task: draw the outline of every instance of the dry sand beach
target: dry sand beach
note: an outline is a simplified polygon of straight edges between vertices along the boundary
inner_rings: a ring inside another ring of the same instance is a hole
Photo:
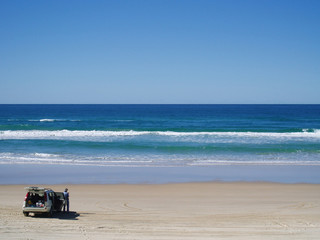
[[[24,185],[0,185],[0,239],[145,239],[291,239],[320,239],[320,184],[287,184],[265,183],[184,183],[182,184],[136,185],[68,185],[71,202],[71,213],[67,214],[59,213],[52,218],[36,217],[24,217],[21,208],[25,194]],[[48,186],[57,191],[62,191],[66,185]]]

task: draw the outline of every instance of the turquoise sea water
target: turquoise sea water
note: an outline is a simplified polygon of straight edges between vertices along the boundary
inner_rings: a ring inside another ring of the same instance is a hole
[[[320,165],[320,105],[0,105],[0,164],[47,164],[134,167],[214,166],[219,165]]]

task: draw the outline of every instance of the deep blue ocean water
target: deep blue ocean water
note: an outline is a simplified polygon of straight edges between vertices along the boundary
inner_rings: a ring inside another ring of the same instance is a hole
[[[320,105],[0,105],[0,164],[46,164],[130,167],[177,167],[186,166],[190,167],[226,165],[320,165]]]

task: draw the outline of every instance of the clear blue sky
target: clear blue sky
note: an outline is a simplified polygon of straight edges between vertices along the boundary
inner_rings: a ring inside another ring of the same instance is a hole
[[[30,1],[2,0],[0,4],[0,103],[213,103],[320,103],[320,0],[299,0],[193,0],[116,0],[112,1],[102,0],[64,0],[52,1],[34,0]]]

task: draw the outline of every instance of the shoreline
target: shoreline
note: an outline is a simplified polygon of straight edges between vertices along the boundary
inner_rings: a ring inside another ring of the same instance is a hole
[[[24,185],[0,185],[0,236],[5,239],[57,239],[61,237],[71,239],[144,239],[148,240],[191,239],[235,239],[239,240],[268,239],[294,239],[318,239],[320,232],[320,184],[295,184],[252,182],[207,182],[203,183],[140,184],[79,184],[45,185],[56,191],[63,191],[67,186],[70,193],[70,214],[57,213],[53,218],[37,217],[24,217],[21,208],[25,194]]]
[[[17,184],[87,184],[119,184],[123,183],[134,184],[156,184],[202,182],[261,182],[294,183],[309,183],[320,184],[320,166],[294,165],[295,166],[283,165],[258,165],[226,165],[208,166],[160,167],[112,167],[68,165],[40,164],[0,164],[0,184],[4,185],[8,184],[12,185]]]

